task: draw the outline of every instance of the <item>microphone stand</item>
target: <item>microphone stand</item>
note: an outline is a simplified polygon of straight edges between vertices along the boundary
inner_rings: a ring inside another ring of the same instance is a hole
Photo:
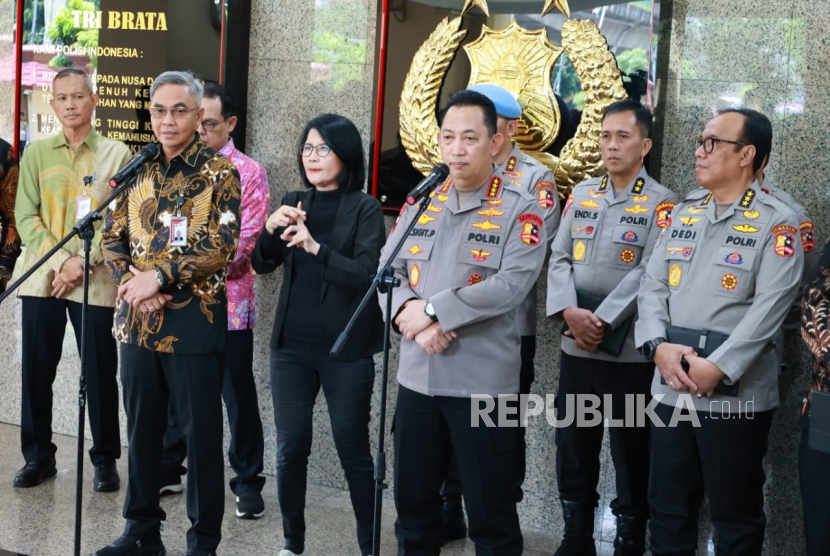
[[[86,349],[88,294],[89,280],[91,241],[94,236],[94,223],[102,219],[101,211],[105,210],[109,204],[135,183],[137,177],[133,176],[115,189],[111,196],[77,222],[70,232],[63,238],[5,291],[0,297],[0,304],[69,241],[76,236],[80,237],[84,243],[84,263],[81,337],[80,348],[80,371],[78,401],[79,410],[78,421],[75,517],[74,544],[74,556],[80,556],[82,508],[81,504],[82,496],[85,415],[86,397]]]
[[[375,276],[366,294],[330,351],[331,356],[336,357],[348,341],[350,332],[366,306],[372,299],[376,289],[381,293],[387,294],[384,318],[384,341],[381,384],[381,397],[379,421],[378,446],[375,461],[375,489],[372,555],[381,555],[380,547],[382,504],[382,492],[389,486],[385,483],[386,473],[386,459],[384,450],[388,371],[391,336],[392,302],[392,289],[401,285],[401,279],[394,275],[394,270],[391,266],[421,216],[426,210],[430,202],[430,196],[425,194],[414,217],[410,222],[401,238],[384,265]]]

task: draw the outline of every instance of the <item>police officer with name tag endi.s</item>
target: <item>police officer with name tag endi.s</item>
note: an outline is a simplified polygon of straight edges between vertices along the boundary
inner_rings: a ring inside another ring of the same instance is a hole
[[[505,138],[493,160],[508,182],[525,190],[536,197],[543,214],[549,242],[553,238],[558,228],[560,216],[559,203],[553,176],[550,169],[527,154],[523,153],[512,138],[518,130],[522,109],[511,93],[502,87],[491,84],[479,84],[467,88],[485,96],[493,102],[497,115],[497,131]],[[537,307],[536,284],[521,305],[518,320],[521,338],[520,394],[528,394],[535,377],[534,360],[536,351]],[[444,505],[442,510],[446,541],[465,538],[467,531],[461,506],[461,489],[456,460],[453,458],[448,476],[443,487]],[[520,431],[522,447],[517,451],[516,480],[518,501],[522,501],[523,493],[521,488],[526,472],[526,448],[524,436],[526,430],[523,426]]]
[[[538,277],[545,256],[546,234],[542,211],[534,196],[508,182],[492,162],[503,138],[496,130],[496,112],[493,103],[479,92],[461,91],[452,95],[442,119],[438,138],[443,160],[450,168],[450,178],[437,190],[392,264],[403,285],[391,291],[394,323],[403,336],[397,377],[399,386],[394,424],[394,492],[398,518],[395,526],[400,555],[439,554],[443,536],[440,487],[448,472],[451,453],[457,458],[463,495],[467,503],[470,536],[478,553],[502,556],[523,554],[523,540],[518,518],[515,478],[516,453],[520,441],[517,412],[513,412],[513,426],[495,426],[500,418],[494,399],[489,406],[473,396],[515,395],[519,392],[520,336],[518,324],[519,307]],[[380,257],[383,265],[417,211],[412,207],[404,209]]]
[[[773,413],[779,404],[778,379],[779,367],[773,344],[778,330],[799,291],[803,262],[798,215],[786,203],[762,190],[754,176],[771,148],[771,135],[758,112],[726,110],[707,123],[696,143],[696,177],[702,188],[691,192],[675,209],[670,227],[661,235],[642,281],[638,299],[639,319],[636,324],[636,339],[643,355],[657,363],[651,393],[660,399],[653,413],[665,426],[652,425],[651,475],[649,487],[651,547],[653,555],[693,555],[697,550],[697,511],[705,493],[716,532],[715,553],[736,556],[761,554],[766,521],[763,493],[764,475],[763,465]]]
[[[587,180],[575,188],[568,200],[559,230],[554,240],[548,272],[547,316],[563,319],[568,327],[562,339],[561,369],[557,403],[560,419],[575,408],[575,399],[578,394],[611,395],[611,416],[624,418],[626,397],[638,395],[648,398],[654,367],[636,351],[633,326],[640,280],[659,234],[668,226],[678,196],[648,176],[642,161],[651,148],[652,115],[642,104],[629,100],[612,103],[603,114],[600,145],[608,175]],[[565,525],[563,541],[556,554],[560,556],[596,554],[593,536],[594,512],[599,498],[597,491],[604,426],[580,427],[575,421],[556,430],[556,472]],[[617,535],[614,542],[616,556],[643,555],[648,509],[647,503],[649,431],[648,427],[610,427],[611,452],[616,472],[617,497],[610,506],[617,519]]]

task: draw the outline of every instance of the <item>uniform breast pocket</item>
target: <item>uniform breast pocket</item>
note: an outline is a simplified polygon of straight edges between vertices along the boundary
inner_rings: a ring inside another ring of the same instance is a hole
[[[421,294],[424,289],[429,268],[429,261],[434,244],[434,240],[420,237],[411,237],[406,240],[399,256],[406,261],[409,280],[409,285],[414,292]]]
[[[717,252],[713,270],[707,278],[709,282],[707,290],[711,294],[739,299],[747,299],[754,293],[754,275],[752,271],[757,254],[756,250],[730,247],[721,247]]]
[[[613,241],[614,246],[613,255],[613,266],[617,268],[632,268],[640,262],[645,244],[647,243],[648,229],[635,226],[621,225],[617,225],[614,230]]]
[[[693,258],[696,252],[697,246],[695,242],[671,241],[664,245],[659,246],[655,249],[665,249],[666,253],[665,258],[668,264],[668,283],[670,287],[674,289],[679,288],[685,279],[689,279],[688,273]]]
[[[466,243],[462,245],[462,250],[459,254],[458,263],[453,282],[454,286],[474,285],[483,281],[494,274],[499,270],[504,247],[500,245]]]

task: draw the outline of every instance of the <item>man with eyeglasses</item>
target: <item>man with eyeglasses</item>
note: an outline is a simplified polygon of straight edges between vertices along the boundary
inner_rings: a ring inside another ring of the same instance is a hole
[[[121,345],[121,371],[129,441],[129,480],[123,515],[127,521],[123,535],[97,552],[98,556],[165,554],[159,528],[166,515],[158,504],[162,477],[162,439],[167,425],[168,405],[173,407],[177,425],[186,440],[188,467],[187,512],[193,526],[187,533],[187,556],[213,556],[220,541],[224,502],[223,431],[221,399],[227,317],[226,268],[233,259],[240,228],[240,176],[232,163],[195,136],[203,111],[200,107],[203,88],[191,73],[167,71],[156,78],[150,90],[152,128],[161,145],[159,153],[139,169],[135,186],[119,198],[107,219],[102,244],[106,263],[118,287],[113,333]]]
[[[673,213],[671,225],[662,233],[641,284],[636,339],[643,356],[657,363],[651,393],[660,400],[653,412],[665,427],[652,426],[649,498],[651,513],[651,550],[654,555],[692,555],[697,552],[697,511],[705,493],[716,532],[714,549],[718,554],[756,555],[762,552],[766,518],[763,505],[764,459],[774,409],[779,406],[777,357],[772,342],[797,294],[804,264],[797,212],[777,198],[763,191],[754,176],[771,150],[771,129],[763,123],[766,117],[752,110],[724,110],[706,125],[695,150],[697,183],[704,188],[692,191]]]
[[[227,283],[228,311],[224,378],[222,392],[227,411],[231,436],[228,458],[236,476],[229,482],[236,499],[236,516],[243,519],[258,519],[264,515],[264,504],[261,492],[266,479],[260,475],[263,470],[264,441],[253,369],[253,331],[256,315],[255,310],[254,275],[251,265],[251,255],[266,220],[269,207],[269,187],[265,170],[261,165],[236,149],[230,135],[237,123],[235,100],[222,85],[210,82],[205,84],[201,107],[204,112],[198,130],[201,140],[232,162],[240,173],[241,189],[241,226],[236,256],[227,269]],[[166,470],[160,493],[177,493],[183,490],[181,479],[184,469],[182,464],[187,454],[184,439],[175,423],[175,416],[171,405],[165,441],[164,457]]]

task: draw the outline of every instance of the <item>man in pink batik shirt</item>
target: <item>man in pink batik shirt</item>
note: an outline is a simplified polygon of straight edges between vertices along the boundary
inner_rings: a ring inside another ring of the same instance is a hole
[[[223,383],[223,397],[227,410],[231,436],[229,451],[229,461],[236,475],[229,484],[236,497],[236,516],[243,519],[257,519],[264,515],[264,504],[261,493],[266,479],[262,476],[264,447],[263,432],[253,371],[253,329],[256,321],[254,284],[255,276],[251,266],[250,257],[268,215],[269,205],[269,187],[265,170],[261,165],[236,149],[230,135],[237,122],[234,100],[222,85],[206,83],[201,106],[205,112],[198,129],[202,141],[218,151],[237,166],[241,180],[241,225],[236,256],[227,269],[227,297],[228,333],[226,337],[226,362]],[[165,437],[164,465],[166,470],[160,494],[180,493],[183,489],[181,475],[186,471],[182,464],[187,452],[181,435],[171,417]]]

